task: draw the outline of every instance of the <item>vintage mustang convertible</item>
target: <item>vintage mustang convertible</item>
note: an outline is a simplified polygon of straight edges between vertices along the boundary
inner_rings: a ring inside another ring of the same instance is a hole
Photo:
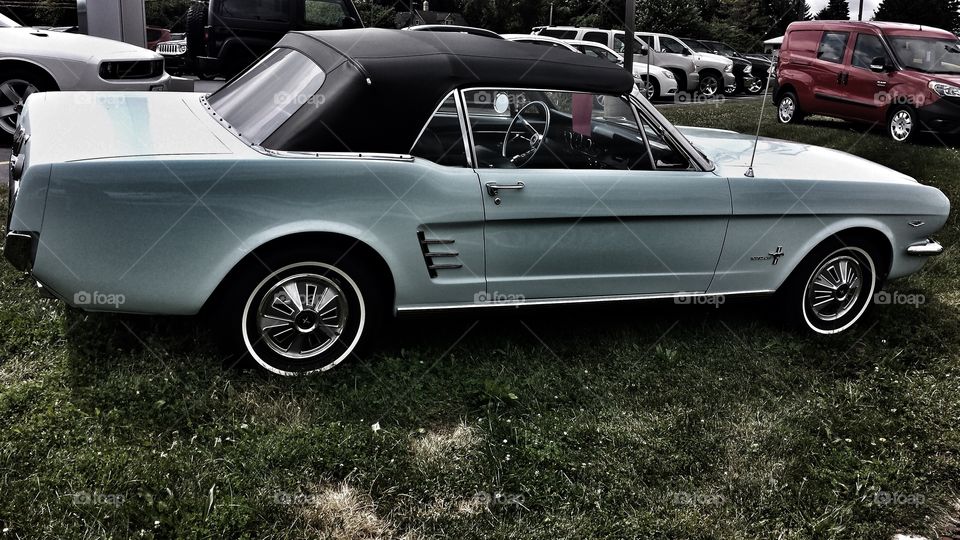
[[[267,369],[285,375],[325,371],[346,359],[394,313],[422,310],[777,293],[784,310],[809,329],[822,334],[842,332],[863,316],[882,281],[915,272],[942,247],[930,238],[946,221],[950,203],[941,192],[879,165],[836,151],[776,140],[760,140],[753,177],[746,176],[755,139],[727,131],[674,128],[636,91],[631,75],[613,64],[574,53],[464,34],[363,29],[289,34],[253,66],[213,94],[34,94],[26,103],[13,148],[6,257],[18,269],[31,272],[42,289],[77,308],[147,314],[210,314],[224,337]]]

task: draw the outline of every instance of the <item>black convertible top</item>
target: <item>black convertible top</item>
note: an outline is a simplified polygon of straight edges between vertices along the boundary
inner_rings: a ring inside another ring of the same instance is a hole
[[[326,78],[318,93],[322,94],[321,107],[303,106],[262,143],[264,147],[280,150],[408,153],[421,129],[442,99],[453,89],[468,87],[514,87],[564,90],[622,95],[630,93],[635,82],[626,70],[609,62],[553,47],[548,48],[462,33],[418,32],[370,28],[359,29],[288,33],[275,47],[295,49],[309,57],[323,69]]]

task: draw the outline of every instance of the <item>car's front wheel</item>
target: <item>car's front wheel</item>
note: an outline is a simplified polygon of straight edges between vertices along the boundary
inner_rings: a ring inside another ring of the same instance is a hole
[[[701,74],[699,91],[705,98],[710,98],[714,97],[723,90],[723,82],[717,75],[710,73]]]
[[[659,97],[660,93],[659,84],[656,79],[652,78],[647,81],[642,81],[640,84],[640,89],[648,100],[653,100]]]
[[[384,311],[381,289],[375,276],[356,258],[305,251],[259,257],[240,271],[223,293],[213,316],[225,344],[242,358],[250,358],[267,370],[280,375],[306,375],[329,370],[351,357],[379,328]]]
[[[834,334],[844,331],[853,325],[862,317],[869,307],[878,284],[878,267],[874,249],[866,243],[846,245],[839,240],[832,240],[820,246],[807,256],[791,276],[781,297],[790,319],[820,334]]]
[[[914,112],[911,108],[903,106],[893,110],[889,115],[888,124],[888,131],[893,140],[900,142],[907,142],[915,137],[916,129],[916,118]]]
[[[15,131],[19,115],[27,98],[33,93],[43,91],[55,89],[55,85],[52,84],[43,77],[31,70],[14,68],[0,75],[0,134],[9,139]]]

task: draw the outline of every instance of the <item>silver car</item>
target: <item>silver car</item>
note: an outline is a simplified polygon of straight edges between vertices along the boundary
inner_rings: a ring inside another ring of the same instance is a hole
[[[464,34],[362,29],[290,33],[257,63],[210,96],[187,93],[90,93],[82,100],[65,93],[35,93],[27,101],[14,142],[5,255],[13,266],[32,275],[47,293],[85,310],[150,314],[205,315],[225,344],[276,374],[293,375],[325,371],[351,358],[395,313],[671,298],[684,301],[746,295],[775,295],[786,314],[811,331],[827,335],[848,329],[862,317],[883,282],[915,272],[943,248],[929,237],[945,225],[950,204],[940,191],[880,165],[837,151],[767,138],[760,142],[751,176],[747,174],[755,139],[727,131],[673,127],[635,88],[633,77],[615,64],[558,48],[544,48]]]

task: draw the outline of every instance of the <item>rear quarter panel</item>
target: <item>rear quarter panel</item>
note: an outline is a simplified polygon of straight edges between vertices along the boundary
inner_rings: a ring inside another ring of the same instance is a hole
[[[120,311],[165,314],[195,314],[227,273],[251,251],[273,239],[300,232],[332,232],[358,239],[376,250],[392,269],[399,305],[415,298],[418,303],[468,301],[483,288],[482,200],[478,180],[472,170],[438,166],[426,161],[314,158],[303,159],[268,157],[242,160],[199,158],[171,160],[133,158],[59,164],[53,166],[41,239],[34,271],[37,277],[69,302],[78,291],[124,296]],[[431,281],[416,236],[418,227],[425,227],[439,236],[455,237],[464,267],[459,271]]]

